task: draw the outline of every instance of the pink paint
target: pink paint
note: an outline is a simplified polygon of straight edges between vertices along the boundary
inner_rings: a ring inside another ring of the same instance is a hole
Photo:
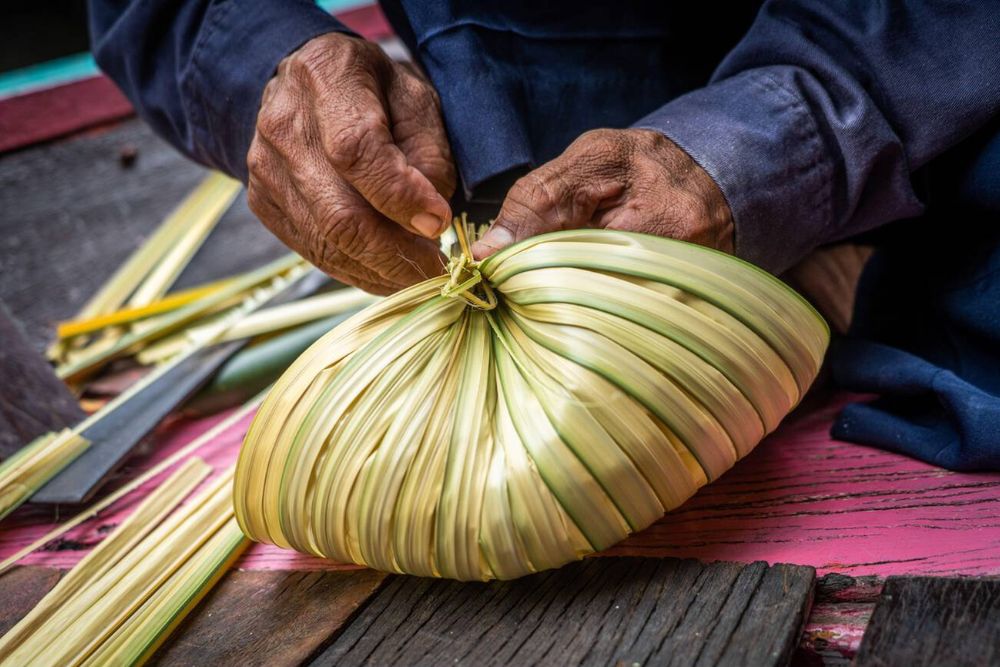
[[[794,417],[726,475],[704,489],[683,506],[646,530],[607,552],[611,555],[646,555],[692,557],[708,561],[716,560],[785,562],[815,566],[821,575],[829,572],[883,576],[906,573],[983,575],[1000,573],[1000,473],[971,474],[950,472],[898,455],[858,445],[833,441],[828,435],[829,425],[843,398],[811,414]]]
[[[736,467],[658,523],[604,554],[691,557],[712,560],[787,562],[815,566],[820,573],[839,572],[852,575],[933,574],[1000,574],[1000,474],[964,474],[947,472],[904,457],[861,446],[832,441],[828,435],[829,424],[842,399],[810,414],[795,416]],[[65,537],[68,550],[35,552],[22,563],[70,568],[105,531],[122,520],[151,488],[149,484],[124,498],[105,514],[80,526]],[[263,545],[254,545],[238,563],[239,568],[312,570],[354,568]],[[169,455],[220,420],[223,415],[194,421],[180,420],[159,431],[156,452],[119,475],[123,480]],[[12,553],[53,527],[45,513],[27,506],[6,520],[0,537],[0,558]],[[203,448],[199,454],[219,471],[233,463],[249,419]]]
[[[825,655],[836,654],[843,658],[852,659],[857,652],[876,602],[872,600],[867,602],[841,603],[817,602],[811,607],[808,620],[804,627],[799,649],[814,655]]]

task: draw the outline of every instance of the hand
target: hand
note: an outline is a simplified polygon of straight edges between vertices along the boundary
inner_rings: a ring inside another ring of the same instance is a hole
[[[331,276],[374,293],[386,294],[442,272],[444,262],[435,240],[452,219],[448,200],[455,188],[455,170],[440,113],[440,102],[431,85],[405,66],[391,61],[377,45],[337,33],[318,36],[284,59],[264,91],[254,137],[248,153],[250,208],[282,241]]]
[[[722,193],[709,175],[675,144],[658,132],[638,129],[618,130],[599,129],[584,133],[558,157],[519,179],[509,192],[493,225],[473,247],[473,254],[480,259],[524,238],[551,231],[587,227],[598,227],[667,236],[733,252],[733,225],[729,208]]]

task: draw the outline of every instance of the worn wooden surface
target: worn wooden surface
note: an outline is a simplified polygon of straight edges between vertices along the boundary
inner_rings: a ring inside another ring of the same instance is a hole
[[[606,552],[615,555],[691,557],[706,560],[789,562],[814,565],[821,574],[833,572],[852,576],[913,574],[920,575],[1000,575],[1000,473],[956,473],[874,448],[836,441],[829,436],[830,421],[848,397],[841,397],[808,412],[794,415],[736,466],[656,524]]]
[[[859,667],[954,667],[1000,665],[1000,579],[947,579],[924,577],[892,577],[887,580],[859,649],[855,664]]]
[[[593,559],[511,582],[461,583],[399,576],[388,583],[315,661],[313,665],[475,665],[498,664],[527,665],[576,664],[584,665],[643,664],[670,665],[783,665],[789,661],[808,609],[814,576],[812,568],[782,565],[717,563],[708,565],[688,560],[666,559]]]
[[[319,650],[381,584],[385,575],[369,570],[359,570],[352,572],[230,572],[179,627],[172,638],[154,657],[151,664],[184,667],[192,665],[230,665],[238,667],[300,664]]]
[[[618,555],[680,556],[706,559],[789,561],[815,565],[823,571],[853,574],[916,572],[997,574],[1000,570],[999,476],[949,473],[895,455],[830,440],[826,431],[836,403],[814,414],[797,418],[736,468],[669,517],[611,552]],[[56,320],[68,317],[205,174],[133,121],[113,130],[0,157],[0,295],[26,326],[35,349],[42,350]],[[225,218],[179,283],[188,285],[261,264],[285,251],[252,216],[241,199]],[[866,589],[854,600],[824,594],[822,585],[797,658],[840,664],[851,654],[873,604],[873,584],[860,577],[840,591]],[[560,573],[548,573],[528,581],[543,582],[528,590],[529,583],[471,585],[486,597],[478,602],[446,593],[457,584],[431,583],[441,604],[474,620],[515,595],[540,601],[540,605],[518,622],[561,622],[551,604],[571,613],[576,608],[566,591],[582,591],[570,580],[556,590],[543,584]],[[245,595],[227,578],[208,603],[172,641],[183,642],[212,620],[242,642],[247,640],[241,624],[263,623],[270,613],[287,620],[280,633],[290,632],[288,608]],[[9,613],[0,617],[0,625],[20,615],[57,580],[58,571],[24,567],[0,578],[0,600]],[[666,625],[651,615],[639,635],[625,633],[635,616],[615,627],[611,614],[590,638],[593,617],[575,617],[581,636],[599,656],[623,647],[649,649],[638,636]],[[31,561],[70,567],[118,518],[106,516],[87,523]],[[255,545],[241,565],[258,568],[315,570],[344,567]],[[8,552],[49,525],[26,507],[6,522],[0,544]],[[676,623],[656,651],[682,651],[676,648],[708,613],[709,595],[705,592]],[[167,427],[147,465],[209,427],[210,419]],[[550,641],[550,656],[574,655],[578,648],[560,643],[537,628],[520,646],[506,645],[496,654],[538,655],[540,642]],[[400,632],[427,643],[440,617],[419,594],[412,606],[426,620],[400,624]],[[650,587],[606,577],[602,596],[624,595],[662,611],[647,598]],[[270,594],[289,601],[302,594],[300,587],[323,587],[305,578],[284,580],[288,587],[270,588]],[[215,465],[231,461],[240,436],[234,434],[209,454]],[[507,631],[516,645],[518,629],[507,622],[490,629],[487,639]],[[730,656],[733,648],[716,644],[705,655]],[[124,166],[120,154],[135,150],[139,156],[132,167]],[[191,640],[189,654],[221,638]],[[433,641],[452,648],[459,641],[443,633]],[[350,633],[345,630],[327,652],[342,649]],[[390,637],[385,644],[405,653],[410,648]],[[286,572],[254,572],[247,576],[286,577]],[[122,502],[126,513],[142,494]],[[373,629],[391,620],[381,617],[368,623]],[[715,602],[726,611],[732,595]],[[454,625],[466,629],[465,617],[458,615]],[[328,603],[324,611],[336,615],[336,603]],[[482,655],[478,639],[469,655]],[[732,625],[736,616],[718,616]],[[177,649],[167,646],[164,661]],[[593,567],[590,561],[568,569]],[[369,606],[357,618],[368,618]]]
[[[0,101],[0,152],[19,149],[32,144],[56,138],[87,128],[125,118],[133,114],[132,105],[107,77],[99,76],[66,84],[57,88],[41,90]]]
[[[38,350],[43,350],[58,320],[71,318],[78,309],[207,173],[163,142],[138,120],[132,120],[112,129],[0,157],[0,300],[4,301]],[[241,195],[178,281],[178,286],[190,285],[258,267],[288,251],[259,223],[246,206],[245,197]],[[138,154],[132,167],[122,166],[121,151],[134,149]]]
[[[32,345],[7,310],[2,301],[0,301],[0,394],[0,459],[5,459],[33,439],[51,431],[58,431],[77,423],[85,416],[75,398],[61,381],[56,377],[46,359]]]
[[[298,664],[306,656],[318,654],[383,581],[385,576],[366,569],[352,572],[315,572],[231,571],[190,616],[153,660],[160,665],[209,664],[217,665]],[[816,581],[813,604],[791,664],[797,667],[847,667],[853,659],[883,583],[875,577],[855,578],[832,574]],[[43,566],[18,567],[0,578],[0,635],[6,632],[58,581],[61,571]]]
[[[229,572],[189,616],[154,657],[151,663],[164,666],[213,665],[243,667],[254,665],[298,665],[321,650],[333,635],[380,586],[386,576],[368,569],[348,572]],[[0,576],[0,634],[7,633],[58,581],[63,571],[45,567],[28,566],[15,568]]]

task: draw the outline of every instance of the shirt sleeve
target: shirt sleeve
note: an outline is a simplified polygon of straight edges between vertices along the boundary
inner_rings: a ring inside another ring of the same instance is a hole
[[[913,172],[981,127],[1000,111],[1000,2],[901,2],[862,0],[774,0],[766,2],[746,35],[720,65],[707,86],[677,98],[636,123],[637,127],[659,130],[688,152],[718,183],[734,215],[737,254],[772,271],[782,272],[815,247],[923,212],[923,204],[913,185]]]
[[[89,0],[92,47],[96,61],[132,102],[140,116],[150,124],[157,133],[194,160],[247,181],[246,155],[252,138],[263,89],[281,60],[311,38],[334,31],[351,33],[339,22],[309,0],[265,0],[257,2],[230,0]]]

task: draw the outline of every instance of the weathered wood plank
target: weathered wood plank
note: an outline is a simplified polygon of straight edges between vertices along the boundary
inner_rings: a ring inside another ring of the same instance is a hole
[[[1000,580],[916,577],[891,577],[887,581],[860,646],[855,664],[859,667],[914,667],[947,665],[951,667],[1000,665]]]
[[[81,306],[175,206],[194,188],[207,171],[180,155],[137,120],[128,121],[111,129],[0,157],[0,297],[24,326],[30,342],[42,351],[53,332],[54,322],[72,317]],[[178,286],[190,285],[257,267],[287,251],[251,214],[242,195],[227,213],[178,282]],[[137,156],[131,167],[121,159],[122,151],[135,151]]]
[[[2,302],[0,301],[0,376],[3,380],[0,384],[0,459],[5,459],[33,439],[50,431],[57,431],[76,424],[85,416],[74,397],[63,383],[56,377],[47,361],[29,342]]]
[[[388,583],[315,661],[314,665],[548,664],[783,665],[790,660],[809,606],[814,575],[813,568],[782,565],[718,563],[704,564],[687,559],[589,559],[557,570],[509,582],[463,583],[398,576]]]
[[[153,658],[152,664],[167,666],[203,665],[245,667],[253,665],[297,665],[320,649],[337,630],[381,584],[386,575],[370,570],[359,570],[351,572],[251,572],[231,571],[188,617]]]
[[[349,572],[229,572],[178,628],[151,661],[160,665],[209,665],[243,667],[250,665],[297,665],[321,649],[329,639],[381,585],[386,575],[370,570],[358,570]],[[0,635],[6,633],[52,589],[62,575],[62,570],[37,566],[15,567],[0,578]]]

